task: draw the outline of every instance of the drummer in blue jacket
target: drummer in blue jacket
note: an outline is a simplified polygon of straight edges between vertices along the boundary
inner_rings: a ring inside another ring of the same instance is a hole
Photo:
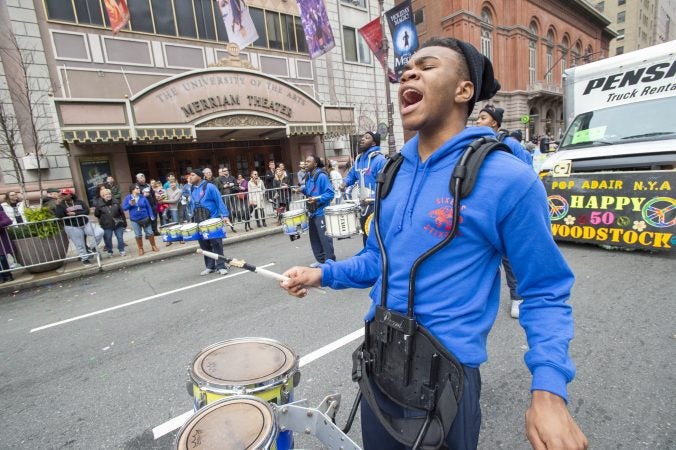
[[[359,197],[361,209],[361,228],[363,232],[363,244],[366,245],[367,235],[366,224],[373,212],[373,202],[375,194],[376,182],[376,177],[386,163],[387,159],[380,151],[380,144],[381,138],[380,134],[369,131],[363,134],[359,142],[359,153],[356,158],[354,164],[346,176],[341,186],[341,190],[345,190],[348,186],[359,186]]]
[[[587,440],[569,412],[567,385],[573,378],[576,370],[567,350],[573,335],[572,309],[568,302],[574,277],[552,237],[544,187],[533,170],[512,154],[499,150],[486,155],[470,195],[461,200],[458,217],[453,221],[453,206],[457,199],[449,193],[449,179],[460,157],[471,142],[487,134],[484,127],[465,127],[475,102],[493,97],[500,87],[494,78],[491,62],[470,44],[451,38],[431,38],[410,58],[400,79],[399,102],[403,127],[418,133],[402,147],[403,162],[386,197],[379,201],[379,233],[370,233],[366,247],[354,257],[338,262],[328,261],[319,268],[294,267],[283,273],[290,279],[280,284],[293,296],[304,297],[309,286],[328,286],[335,289],[371,287],[372,305],[365,319],[373,324],[375,307],[381,304],[381,295],[392,314],[406,314],[409,291],[413,286],[413,314],[417,322],[459,362],[464,376],[456,411],[447,412],[452,423],[443,441],[451,449],[477,449],[481,420],[479,366],[487,360],[486,341],[499,309],[500,285],[499,267],[502,255],[508,255],[519,282],[518,290],[523,298],[519,320],[524,329],[529,347],[523,358],[532,375],[531,402],[525,416],[526,435],[534,448],[587,449]],[[376,387],[377,411],[371,407],[373,396],[361,401],[362,435],[365,449],[405,449],[382,424],[383,414],[402,420],[421,411],[393,402]],[[431,254],[418,267],[414,282],[410,279],[414,263],[448,236],[453,222],[458,226],[454,239]],[[372,335],[376,345],[386,341]],[[387,313],[379,322],[388,322]]]
[[[229,218],[229,212],[222,199],[218,188],[213,184],[205,180],[201,169],[195,169],[191,172],[189,180],[191,185],[190,202],[190,209],[192,213],[193,222],[198,223],[211,218],[221,218],[227,226],[231,226]],[[204,260],[206,269],[199,274],[205,276],[213,272],[217,272],[223,276],[228,273],[223,259],[215,260],[204,255]],[[222,237],[210,239],[199,239],[198,243],[201,249],[223,256],[223,246]]]
[[[329,177],[323,169],[324,165],[319,157],[310,154],[306,159],[306,167],[307,173],[305,177],[305,185],[301,188],[301,192],[308,198],[307,203],[307,207],[309,218],[309,230],[311,247],[317,263],[311,265],[318,267],[320,263],[336,259],[333,244],[332,238],[326,235],[326,229],[324,211],[325,207],[333,200],[335,192]]]

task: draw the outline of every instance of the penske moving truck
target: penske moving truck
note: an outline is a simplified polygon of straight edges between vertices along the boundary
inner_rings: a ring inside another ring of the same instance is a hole
[[[568,126],[557,151],[542,164],[540,175],[548,194],[552,231],[555,239],[658,251],[674,251],[676,247],[676,40],[666,43],[605,59],[566,70],[564,82],[564,114]]]

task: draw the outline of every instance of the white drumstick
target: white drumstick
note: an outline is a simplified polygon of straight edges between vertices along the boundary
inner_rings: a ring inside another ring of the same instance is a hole
[[[242,268],[269,278],[284,282],[289,280],[289,278],[272,271],[254,266],[244,261],[226,257],[212,252],[200,249],[198,248],[196,252],[204,255],[210,258],[217,260],[221,259],[224,260],[233,266]],[[321,293],[326,295],[326,291],[320,288],[312,287],[305,287],[307,289]]]

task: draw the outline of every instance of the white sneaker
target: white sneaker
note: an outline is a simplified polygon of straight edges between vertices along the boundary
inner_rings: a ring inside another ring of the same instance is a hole
[[[315,262],[309,265],[310,268],[319,268],[321,267],[321,263],[317,262]]]
[[[510,313],[511,317],[517,319],[519,318],[519,312],[521,303],[522,304],[523,300],[512,300],[511,303],[511,309]]]
[[[218,269],[218,273],[221,275],[225,275],[228,274],[228,270],[224,268],[220,269]]]
[[[205,276],[215,271],[212,269],[204,269],[200,274],[200,276]]]

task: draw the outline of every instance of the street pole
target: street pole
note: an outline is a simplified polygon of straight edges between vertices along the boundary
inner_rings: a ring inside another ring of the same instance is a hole
[[[393,105],[391,100],[390,83],[388,74],[389,66],[388,62],[389,52],[389,45],[385,30],[385,19],[383,11],[384,0],[379,0],[379,13],[382,38],[382,46],[384,54],[384,69],[385,88],[387,108],[388,126],[388,151],[389,155],[394,155],[396,152],[396,146],[393,128]]]

